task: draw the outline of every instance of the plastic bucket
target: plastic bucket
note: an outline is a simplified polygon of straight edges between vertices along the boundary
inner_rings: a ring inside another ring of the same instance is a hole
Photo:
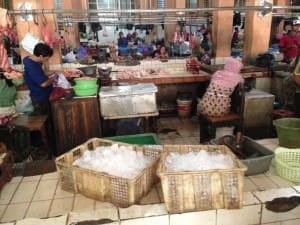
[[[279,141],[279,145],[283,147],[292,148],[300,148],[300,119],[298,118],[283,118],[275,120],[274,119],[273,123],[276,129],[277,134]]]
[[[192,100],[190,99],[185,100],[183,99],[177,99],[177,106],[178,116],[181,117],[189,117],[191,112],[191,108]]]

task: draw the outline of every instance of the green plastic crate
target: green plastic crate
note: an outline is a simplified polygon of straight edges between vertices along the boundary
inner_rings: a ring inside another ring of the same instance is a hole
[[[156,134],[152,133],[143,133],[145,134],[129,135],[117,136],[109,137],[105,137],[105,138],[113,141],[122,142],[130,144],[147,145],[160,145],[160,142]]]

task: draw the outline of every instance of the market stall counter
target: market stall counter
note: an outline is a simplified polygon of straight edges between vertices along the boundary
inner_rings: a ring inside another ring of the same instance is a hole
[[[242,74],[244,78],[248,78],[253,77],[251,78],[269,77],[271,76],[271,72],[270,68],[266,67],[260,67],[252,65],[244,65],[242,69],[241,70],[241,74]],[[209,74],[212,74],[218,70],[223,68],[224,66],[223,64],[220,64],[216,65],[201,65],[201,71],[205,72]],[[288,66],[289,65],[281,65],[277,64],[272,67],[273,72],[274,71],[279,70],[286,70]]]

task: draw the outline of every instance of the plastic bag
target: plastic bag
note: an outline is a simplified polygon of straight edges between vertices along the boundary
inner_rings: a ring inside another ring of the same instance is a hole
[[[29,93],[29,91],[25,90],[23,91],[17,91],[16,99],[15,100],[15,104],[16,110],[18,113],[22,113],[33,112],[34,109],[33,108],[31,99]]]
[[[56,82],[55,87],[60,87],[66,89],[70,89],[71,87],[71,85],[64,75],[61,73],[53,75],[55,76],[57,80],[57,84]]]
[[[63,60],[64,58],[65,62],[69,63],[74,62],[77,60],[76,57],[76,56],[73,51],[71,51],[68,53],[64,56],[63,55]]]
[[[42,42],[42,41],[33,34],[31,32],[27,32],[24,37],[21,41],[21,45],[24,49],[25,50],[31,54],[33,54],[33,52],[35,45]]]

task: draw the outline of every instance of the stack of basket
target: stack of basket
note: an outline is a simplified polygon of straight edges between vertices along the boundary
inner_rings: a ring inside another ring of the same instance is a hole
[[[167,211],[174,213],[192,211],[197,211],[223,208],[230,209],[235,209],[243,207],[243,189],[244,173],[247,169],[243,163],[233,154],[227,146],[223,145],[142,145],[130,144],[98,138],[93,138],[70,150],[56,159],[57,170],[59,175],[61,188],[64,190],[76,193],[80,193],[88,197],[102,201],[108,201],[119,207],[127,207],[137,203],[151,190],[152,186],[160,176],[165,203]],[[83,168],[73,165],[74,161],[82,156],[85,151],[93,151],[99,146],[110,146],[114,144],[118,144],[118,146],[131,146],[136,151],[141,151],[145,155],[152,156],[153,160],[149,166],[142,171],[139,175],[132,179],[127,179]],[[227,169],[218,169],[195,171],[169,172],[166,168],[166,157],[172,152],[176,152],[180,154],[184,154],[192,151],[196,152],[202,150],[215,153],[228,154],[233,162],[233,168]]]
[[[300,118],[282,118],[280,119],[274,120],[273,124],[274,123],[276,130],[279,142],[279,147],[275,151],[275,163],[277,174],[282,177],[288,180],[295,182],[300,182],[300,123]]]

